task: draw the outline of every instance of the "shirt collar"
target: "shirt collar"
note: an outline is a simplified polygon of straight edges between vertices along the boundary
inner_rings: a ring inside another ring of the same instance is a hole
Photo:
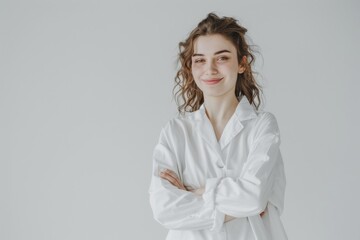
[[[235,116],[236,116],[239,121],[243,121],[257,117],[257,115],[255,107],[252,105],[251,105],[246,96],[243,95],[240,100],[235,110],[234,115]],[[205,108],[204,103],[200,106],[198,113],[199,111],[198,117],[202,118],[207,117],[205,112]]]

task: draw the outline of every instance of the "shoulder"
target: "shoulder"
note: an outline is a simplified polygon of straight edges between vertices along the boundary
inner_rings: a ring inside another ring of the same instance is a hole
[[[197,111],[195,112],[189,113],[185,115],[180,115],[171,118],[165,122],[161,129],[161,135],[169,139],[180,139],[189,134],[193,130],[195,126],[197,121],[197,117],[195,116],[199,113]]]
[[[196,123],[198,119],[200,112],[199,114],[199,110],[198,110],[194,112],[188,113],[185,115],[179,115],[170,119],[164,124],[163,129],[163,130],[168,131],[185,131],[188,129],[192,129],[193,127]]]
[[[260,124],[264,124],[277,125],[277,120],[276,116],[272,113],[267,111],[261,111],[257,112],[257,122]]]
[[[253,127],[254,133],[255,135],[267,133],[272,133],[278,135],[280,134],[280,132],[277,119],[273,113],[265,111],[258,111],[255,120]]]

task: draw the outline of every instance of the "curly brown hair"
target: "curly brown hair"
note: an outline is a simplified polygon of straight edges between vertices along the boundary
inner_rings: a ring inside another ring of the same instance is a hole
[[[261,87],[256,81],[251,67],[255,62],[254,52],[250,47],[246,41],[245,36],[247,29],[241,26],[237,22],[237,20],[231,17],[223,17],[221,18],[214,13],[209,13],[206,18],[200,21],[196,28],[192,30],[188,37],[185,41],[179,43],[179,51],[178,60],[180,64],[180,68],[177,73],[175,79],[175,85],[173,91],[178,108],[179,113],[192,112],[198,110],[204,101],[203,93],[197,86],[191,73],[192,57],[194,50],[194,41],[200,36],[216,34],[220,34],[227,39],[231,41],[237,50],[237,54],[238,62],[244,64],[245,69],[244,73],[238,74],[235,90],[235,95],[239,98],[244,94],[252,105],[253,104],[257,110],[261,104],[260,95],[262,91]],[[246,61],[242,61],[243,56],[246,56]],[[179,101],[182,100],[182,105]]]

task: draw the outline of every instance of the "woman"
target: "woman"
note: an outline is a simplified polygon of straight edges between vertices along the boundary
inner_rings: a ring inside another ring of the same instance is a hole
[[[201,240],[220,239],[236,240],[267,239],[281,240],[287,238],[280,217],[283,210],[285,185],[284,167],[279,147],[280,143],[280,134],[276,119],[272,113],[259,110],[261,89],[255,81],[251,67],[254,58],[245,39],[246,29],[239,25],[235,19],[227,17],[221,18],[211,12],[190,34],[186,41],[179,43],[180,51],[179,58],[181,65],[176,77],[176,86],[180,89],[177,93],[183,100],[178,109],[183,114],[170,120],[163,128],[153,154],[153,169],[150,190],[150,202],[155,219],[169,230],[167,239]]]

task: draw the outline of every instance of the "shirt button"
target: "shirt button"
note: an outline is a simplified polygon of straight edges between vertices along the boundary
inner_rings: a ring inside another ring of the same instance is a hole
[[[224,168],[224,164],[221,162],[219,161],[215,164],[220,168]]]

